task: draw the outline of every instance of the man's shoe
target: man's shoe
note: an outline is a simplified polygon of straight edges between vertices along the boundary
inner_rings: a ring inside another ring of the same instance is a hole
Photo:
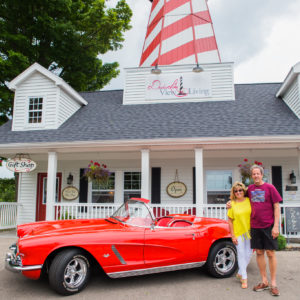
[[[269,285],[270,284],[260,283],[259,284],[253,287],[253,291],[259,292],[265,290],[269,289],[270,288]]]
[[[270,288],[270,292],[272,296],[279,296],[280,294],[280,293],[277,287],[275,286],[271,286]]]

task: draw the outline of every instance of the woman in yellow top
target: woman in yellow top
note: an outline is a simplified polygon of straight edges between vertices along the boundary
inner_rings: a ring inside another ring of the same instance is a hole
[[[245,289],[249,286],[247,286],[247,267],[250,261],[252,255],[252,251],[250,245],[250,224],[251,206],[249,198],[246,195],[247,190],[244,184],[240,182],[235,182],[232,187],[230,196],[231,202],[231,207],[228,211],[228,220],[230,228],[233,243],[236,245],[238,258],[238,263],[239,269],[237,274],[237,278],[241,281],[241,287]]]

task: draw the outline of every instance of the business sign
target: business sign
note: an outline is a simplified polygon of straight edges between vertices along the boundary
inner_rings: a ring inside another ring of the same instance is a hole
[[[79,191],[76,187],[72,186],[67,186],[69,187],[64,188],[62,192],[62,195],[65,200],[75,200],[79,195]]]
[[[30,159],[26,158],[13,158],[15,159],[11,159],[7,160],[6,165],[7,169],[8,169],[13,172],[22,173],[27,173],[32,171],[37,167],[37,163]]]
[[[146,78],[146,99],[151,100],[157,100],[178,99],[176,100],[184,99],[207,98],[212,96],[211,79],[211,72],[204,72],[202,73],[193,73],[171,74],[148,75]]]
[[[175,181],[169,184],[166,189],[168,195],[174,198],[178,198],[184,196],[187,190],[187,189],[186,185],[183,182]]]

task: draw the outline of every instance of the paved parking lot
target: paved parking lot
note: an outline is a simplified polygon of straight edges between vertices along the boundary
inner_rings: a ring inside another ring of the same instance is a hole
[[[177,300],[186,299],[190,300],[199,299],[215,299],[247,300],[274,299],[267,291],[256,293],[249,288],[243,291],[235,278],[219,279],[215,279],[207,275],[204,270],[190,270],[180,271],[129,278],[117,279],[110,279],[100,274],[93,277],[85,290],[78,294],[67,298],[68,299],[108,299],[112,300],[117,299],[123,300],[124,299],[168,299]],[[62,297],[51,290],[46,279],[35,281],[26,278],[20,274],[14,274],[4,269],[4,262],[5,254],[8,248],[16,239],[11,232],[0,233],[0,299],[31,299],[57,299]],[[278,268],[279,272],[278,283],[281,293],[280,299],[299,300],[300,290],[300,251],[283,251],[278,253]],[[249,286],[251,287],[259,281],[258,271],[256,265],[255,257],[254,255],[248,269],[249,277]]]

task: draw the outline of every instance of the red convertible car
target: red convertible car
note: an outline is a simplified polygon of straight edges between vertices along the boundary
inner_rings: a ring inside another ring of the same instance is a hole
[[[123,204],[112,216],[105,219],[89,219],[38,222],[18,226],[17,234],[19,238],[16,244],[10,247],[11,252],[6,254],[6,268],[12,271],[21,272],[26,276],[33,279],[38,279],[42,273],[48,274],[49,281],[52,288],[62,295],[69,295],[78,292],[86,286],[91,272],[91,267],[97,266],[103,270],[109,277],[114,278],[133,276],[205,266],[210,274],[219,278],[231,276],[235,272],[237,265],[236,249],[231,241],[228,223],[220,219],[204,218],[181,214],[155,218],[152,211],[148,205],[149,200],[137,198],[133,198]]]

